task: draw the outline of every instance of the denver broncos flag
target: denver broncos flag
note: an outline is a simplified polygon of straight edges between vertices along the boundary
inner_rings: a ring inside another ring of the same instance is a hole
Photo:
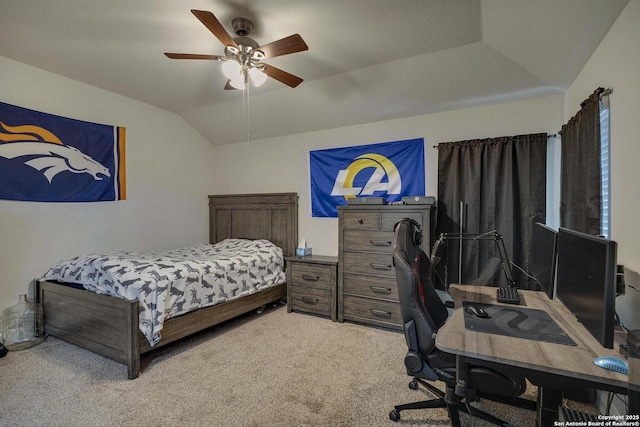
[[[125,174],[125,128],[93,123],[47,114],[0,102],[0,199],[57,202],[85,202],[122,200],[126,199]]]
[[[310,151],[310,160],[312,217],[337,217],[337,205],[347,205],[349,198],[384,197],[387,202],[399,201],[403,196],[425,195],[424,138],[408,140],[323,150]]]

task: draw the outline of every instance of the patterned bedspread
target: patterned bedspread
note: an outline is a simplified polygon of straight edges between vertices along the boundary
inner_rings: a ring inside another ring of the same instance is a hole
[[[222,242],[153,253],[119,252],[85,255],[62,261],[50,269],[40,280],[52,280],[80,284],[87,290],[129,300],[138,300],[140,304],[140,329],[152,346],[160,340],[164,321],[170,317],[253,293],[267,287],[285,283],[283,250],[266,240],[227,239]]]

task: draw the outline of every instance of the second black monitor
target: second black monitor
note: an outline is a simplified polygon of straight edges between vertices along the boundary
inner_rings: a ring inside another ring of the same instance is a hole
[[[531,273],[541,288],[548,296],[552,300],[555,296],[556,270],[557,256],[557,239],[558,233],[553,229],[541,223],[537,222],[533,225],[532,237],[531,256]]]

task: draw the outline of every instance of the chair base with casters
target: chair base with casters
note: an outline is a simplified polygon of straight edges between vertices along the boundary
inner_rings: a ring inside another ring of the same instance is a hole
[[[389,419],[396,422],[401,419],[400,412],[404,410],[421,409],[446,408],[453,427],[461,427],[459,412],[463,412],[499,426],[510,426],[512,425],[492,415],[471,406],[456,395],[453,387],[446,387],[445,392],[419,378],[414,378],[409,384],[409,388],[413,390],[417,390],[421,384],[437,398],[430,400],[420,401],[398,405],[389,413]],[[484,394],[477,396],[477,399],[484,399],[507,404],[535,411],[536,409],[536,402],[516,397],[507,397]]]

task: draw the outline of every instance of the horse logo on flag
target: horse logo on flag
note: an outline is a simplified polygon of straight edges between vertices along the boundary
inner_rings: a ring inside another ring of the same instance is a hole
[[[0,199],[27,201],[66,202],[86,202],[124,200],[126,196],[125,173],[125,128],[83,121],[54,115],[0,102]]]
[[[57,174],[67,171],[74,173],[88,173],[96,180],[111,176],[109,170],[104,166],[74,147],[65,145],[59,138],[47,130],[38,126],[27,125],[12,127],[0,122],[0,156],[9,159],[22,158],[26,157],[24,164],[42,172],[50,183]]]

